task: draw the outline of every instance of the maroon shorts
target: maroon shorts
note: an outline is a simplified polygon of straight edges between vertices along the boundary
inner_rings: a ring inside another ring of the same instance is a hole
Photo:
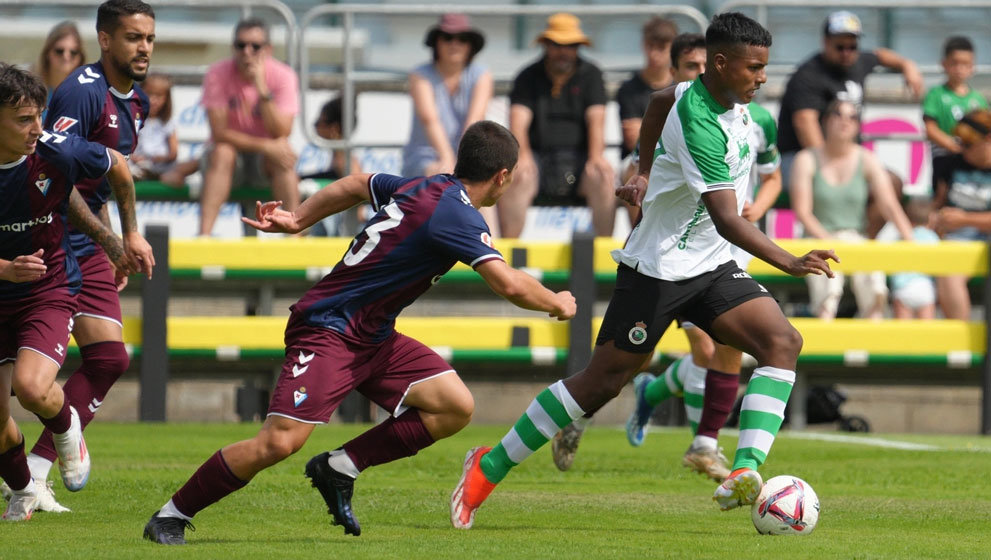
[[[78,306],[77,315],[87,316],[112,321],[122,326],[122,315],[119,297],[114,277],[114,273],[108,258],[102,250],[98,248],[96,252],[91,255],[77,258],[82,275],[82,286],[78,295]]]
[[[75,297],[61,294],[57,298],[53,297],[33,297],[26,300],[0,303],[0,365],[15,360],[20,349],[33,350],[55,362],[59,367],[63,364],[73,324],[73,315],[75,311]]]
[[[453,373],[454,369],[434,351],[414,339],[395,332],[382,343],[357,342],[326,328],[308,326],[294,313],[290,318],[285,335],[286,357],[270,402],[268,414],[282,416],[308,423],[326,423],[346,395],[354,389],[397,417],[407,409],[403,402],[408,391],[415,383],[446,373]]]

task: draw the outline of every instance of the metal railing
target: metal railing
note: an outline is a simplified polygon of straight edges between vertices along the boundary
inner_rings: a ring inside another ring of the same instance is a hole
[[[298,28],[296,17],[290,8],[278,0],[166,0],[168,1],[154,3],[153,8],[166,8],[177,7],[203,9],[230,8],[240,9],[244,17],[249,16],[254,8],[263,8],[272,10],[279,15],[286,25],[286,44],[287,64],[295,68],[298,64],[299,58],[297,50],[300,44],[297,38]],[[34,7],[45,6],[53,7],[76,6],[93,8],[94,18],[98,3],[93,0],[2,0],[0,7],[6,8],[16,6]]]
[[[342,149],[349,155],[353,148],[374,146],[351,142],[354,113],[354,67],[352,36],[356,14],[403,15],[441,15],[452,10],[451,5],[390,5],[326,4],[314,8],[303,15],[299,23],[298,44],[297,50],[300,54],[299,76],[300,82],[300,107],[299,118],[307,140],[317,146],[329,149]],[[316,135],[309,125],[304,95],[309,86],[309,59],[305,43],[309,26],[318,18],[332,15],[341,16],[343,31],[343,87],[342,96],[343,140],[327,140]],[[629,5],[577,6],[545,5],[541,6],[479,5],[466,5],[457,9],[472,16],[547,16],[563,11],[579,16],[628,16],[633,15],[656,16],[683,16],[692,20],[703,32],[708,24],[708,19],[703,13],[691,6],[673,5]],[[345,157],[349,167],[351,157]]]

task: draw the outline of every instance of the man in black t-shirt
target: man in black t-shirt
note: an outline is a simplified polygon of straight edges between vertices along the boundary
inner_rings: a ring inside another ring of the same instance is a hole
[[[820,117],[829,103],[836,99],[849,101],[862,108],[864,97],[864,81],[877,65],[902,73],[906,84],[916,98],[922,94],[923,80],[914,62],[888,49],[880,48],[868,52],[857,49],[862,30],[860,19],[851,12],[839,11],[829,15],[824,24],[823,47],[821,51],[800,65],[789,79],[781,103],[778,124],[778,146],[782,156],[782,169],[784,181],[787,185],[791,160],[797,152],[803,148],[823,145]]]
[[[634,72],[630,78],[621,84],[615,97],[618,104],[622,135],[621,158],[625,159],[633,150],[638,140],[641,120],[649,102],[650,94],[672,84],[671,60],[670,45],[679,32],[675,22],[658,17],[654,17],[644,24],[642,31],[642,47],[645,59],[645,67]]]
[[[527,208],[535,201],[558,205],[581,205],[587,203],[591,210],[594,230],[597,236],[611,236],[615,214],[614,177],[612,167],[604,157],[605,140],[604,136],[606,94],[601,69],[578,56],[578,46],[591,44],[580,28],[579,19],[570,14],[559,13],[549,17],[547,27],[536,39],[544,47],[544,57],[522,70],[515,80],[510,95],[510,129],[520,143],[520,152],[513,185],[499,201],[498,212],[502,237],[518,238],[524,227]]]

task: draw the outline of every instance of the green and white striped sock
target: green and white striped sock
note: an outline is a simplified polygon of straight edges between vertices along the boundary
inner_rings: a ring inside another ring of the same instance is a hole
[[[756,470],[765,460],[783,421],[785,408],[795,379],[795,372],[768,366],[763,366],[754,370],[742,402],[740,417],[740,435],[732,469],[747,468]]]
[[[498,483],[508,474],[509,470],[520,463],[549,441],[559,430],[585,414],[567,390],[562,381],[558,381],[541,392],[530,404],[527,409],[514,426],[490,452],[484,455],[480,461],[480,466],[489,482]]]
[[[682,366],[686,361],[691,363],[691,356],[687,355],[680,358],[671,363],[663,373],[648,384],[644,392],[645,399],[651,406],[656,406],[669,398],[682,395],[686,368]]]
[[[698,432],[698,426],[702,413],[705,387],[706,369],[696,365],[689,355],[685,360],[685,364],[682,368],[684,372],[683,384],[684,388],[683,393],[684,405],[686,414],[693,436]]]

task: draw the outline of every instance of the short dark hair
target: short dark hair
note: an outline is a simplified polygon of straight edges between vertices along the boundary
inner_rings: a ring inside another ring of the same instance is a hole
[[[460,179],[475,182],[486,181],[503,169],[513,170],[517,163],[519,151],[519,143],[509,130],[495,122],[484,120],[472,124],[465,132],[459,144],[454,175]]]
[[[340,126],[343,134],[343,97],[339,96],[327,102],[321,107],[316,124],[322,124],[331,125],[336,124]],[[357,114],[356,105],[352,104],[353,109],[352,122],[352,130],[357,127]]]
[[[658,16],[654,16],[645,23],[642,28],[642,40],[648,43],[662,44],[671,43],[678,33],[678,28],[676,23],[670,20],[662,18]]]
[[[144,14],[154,19],[155,15],[151,6],[141,0],[108,0],[99,6],[97,14],[96,27],[98,32],[105,32],[109,34],[113,34],[119,26],[121,17],[139,14]]]
[[[946,58],[950,56],[953,52],[959,51],[974,52],[974,46],[972,42],[968,37],[960,36],[950,36],[945,42],[943,48],[943,57]]]
[[[715,15],[706,31],[705,37],[707,49],[712,53],[716,49],[739,45],[766,47],[770,47],[772,43],[772,36],[764,27],[754,20],[739,12],[726,12]]]
[[[261,19],[256,17],[249,17],[241,20],[236,24],[233,35],[233,38],[236,42],[237,35],[243,30],[248,29],[259,28],[264,32],[266,44],[270,42],[270,31],[268,23]]]
[[[670,52],[671,66],[676,69],[679,68],[680,60],[681,56],[695,49],[704,49],[706,46],[706,40],[704,35],[700,33],[684,33],[677,36],[671,44]]]
[[[47,91],[46,87],[40,78],[32,73],[4,63],[0,63],[0,105],[15,107],[24,104],[30,104],[42,108],[46,107]]]

